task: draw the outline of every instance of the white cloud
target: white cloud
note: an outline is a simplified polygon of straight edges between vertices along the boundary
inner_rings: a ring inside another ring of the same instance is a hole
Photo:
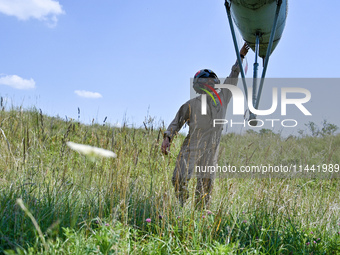
[[[0,85],[4,85],[12,87],[12,88],[24,90],[29,89],[34,89],[35,87],[35,82],[32,78],[28,80],[26,79],[24,79],[17,75],[7,75],[0,77]]]
[[[49,26],[55,26],[57,22],[57,16],[65,13],[58,1],[52,0],[0,0],[0,12],[10,16],[14,16],[21,20],[27,20],[33,18],[40,20],[47,21]]]
[[[112,125],[117,128],[121,128],[123,126],[120,124],[121,123],[117,121],[115,124]]]
[[[74,93],[81,97],[88,98],[101,98],[102,96],[101,94],[97,92],[93,92],[82,90],[77,90],[73,92],[76,92]]]

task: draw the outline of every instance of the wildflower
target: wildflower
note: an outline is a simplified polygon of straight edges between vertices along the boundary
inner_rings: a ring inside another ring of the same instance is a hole
[[[307,246],[310,245],[310,242],[307,242],[306,244]]]
[[[311,234],[313,234],[313,231],[311,231]]]
[[[112,157],[112,158],[116,157],[116,154],[114,152],[100,148],[82,144],[78,144],[73,142],[67,142],[66,144],[73,150],[74,150],[80,153],[81,154],[86,155],[92,158],[93,159],[96,157]]]
[[[321,240],[319,239],[321,238],[317,238],[317,241]]]
[[[247,223],[246,219],[245,221],[244,219],[243,223]]]
[[[315,241],[314,241],[313,240],[314,244],[318,243]]]
[[[245,214],[245,211],[242,211],[243,214]]]
[[[206,211],[209,216],[210,214],[211,216],[212,212],[208,210]]]
[[[149,219],[148,217],[146,220],[147,223],[150,223],[151,221],[150,217]]]
[[[105,226],[109,226],[109,223],[106,223]]]
[[[161,215],[159,215],[159,219],[162,219],[164,217]]]
[[[202,217],[204,220],[205,216],[205,215],[203,215]]]

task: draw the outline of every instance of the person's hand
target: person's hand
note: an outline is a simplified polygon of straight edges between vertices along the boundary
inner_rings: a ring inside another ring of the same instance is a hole
[[[168,137],[165,137],[162,143],[161,150],[163,154],[168,155],[168,154],[170,150],[170,142]]]
[[[240,51],[240,55],[242,56],[246,56],[250,47],[249,47],[247,43],[244,43],[244,44]]]

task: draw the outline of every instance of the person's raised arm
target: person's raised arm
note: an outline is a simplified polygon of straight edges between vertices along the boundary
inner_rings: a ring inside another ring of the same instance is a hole
[[[240,51],[241,60],[243,60],[243,59],[247,54],[250,47],[249,47],[247,43],[244,43],[244,44]]]
[[[238,76],[240,72],[240,68],[238,64],[238,63],[237,59],[236,62],[232,67],[231,73],[229,75],[225,81],[224,84],[231,84],[236,85],[237,83],[237,79],[234,78],[238,78]],[[240,50],[241,61],[243,61],[244,57],[247,55],[249,48],[250,47],[246,44],[248,43],[244,43],[244,44]]]
[[[231,72],[227,78],[225,79],[224,84],[234,85],[236,86],[238,82],[238,77],[240,72],[240,68],[238,64],[238,63],[237,59],[236,62],[232,67]],[[231,92],[227,89],[222,89],[221,96],[225,105],[229,105],[228,104],[232,96]],[[249,48],[249,46],[245,43],[241,49],[240,52],[242,62],[244,58],[248,52]]]

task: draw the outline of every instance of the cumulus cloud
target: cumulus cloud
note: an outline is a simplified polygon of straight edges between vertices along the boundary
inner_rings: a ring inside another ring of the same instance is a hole
[[[101,98],[102,96],[101,94],[97,92],[93,92],[82,90],[77,90],[73,92],[76,92],[74,93],[81,97],[88,98]]]
[[[121,128],[123,126],[120,124],[121,123],[117,121],[115,124],[113,124],[114,127]]]
[[[57,22],[57,16],[65,13],[58,1],[52,0],[0,0],[0,12],[7,15],[16,17],[20,20],[27,20],[31,18],[40,20],[47,21],[49,26],[55,26]]]
[[[0,85],[4,85],[9,86],[13,88],[22,90],[33,89],[35,88],[35,82],[32,78],[28,80],[29,79],[24,79],[17,75],[2,75],[4,76],[0,76]]]

